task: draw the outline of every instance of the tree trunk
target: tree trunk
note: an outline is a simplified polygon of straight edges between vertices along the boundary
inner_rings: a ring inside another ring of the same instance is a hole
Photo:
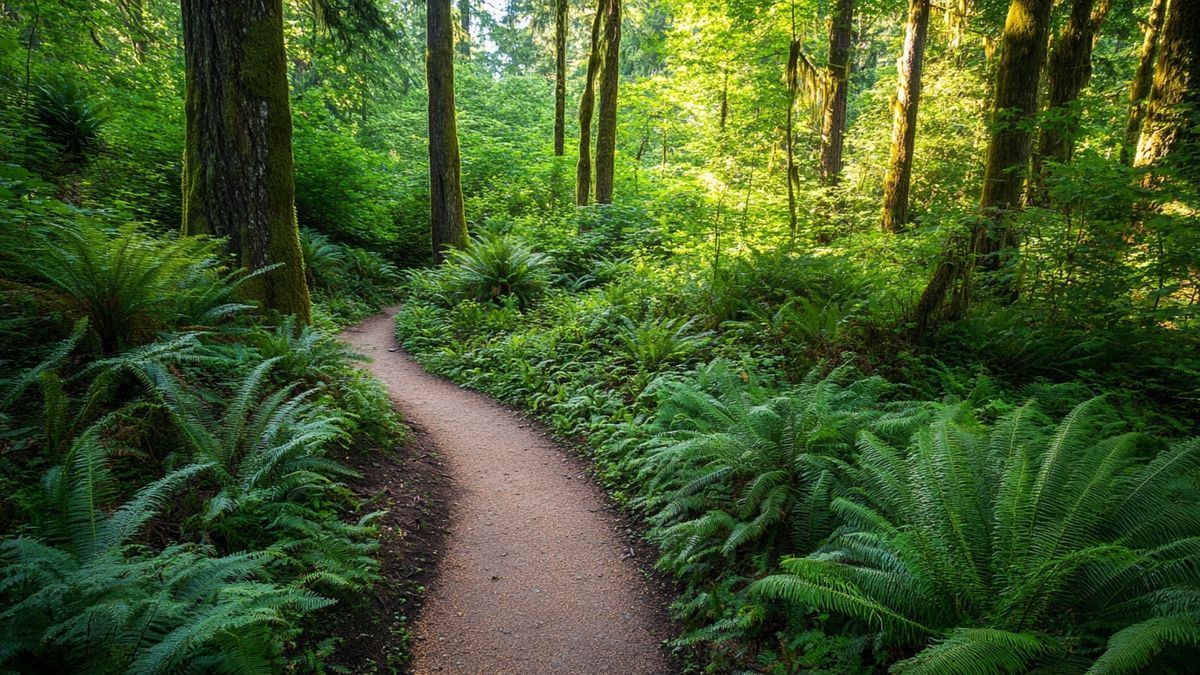
[[[837,0],[830,27],[830,41],[827,74],[828,80],[822,131],[820,154],[820,177],[823,184],[832,185],[838,183],[843,165],[843,149],[847,106],[849,63],[853,16],[853,0]]]
[[[601,34],[607,0],[599,0],[592,26],[591,45],[585,78],[585,86],[580,99],[579,119],[580,133],[576,174],[576,205],[585,207],[589,203],[591,184],[591,130],[595,101],[595,84],[600,63]]]
[[[471,54],[471,11],[470,0],[458,0],[458,6],[460,17],[460,23],[462,34],[462,38],[458,44],[459,50],[463,57],[469,59]]]
[[[617,107],[619,72],[619,54],[621,19],[621,0],[607,0],[605,13],[603,43],[603,63],[600,74],[599,101],[599,116],[597,128],[595,180],[596,178],[595,197],[598,204],[612,203],[614,192],[616,136],[617,130]]]
[[[1091,54],[1100,28],[1111,6],[1111,0],[1074,0],[1068,21],[1057,38],[1049,56],[1047,79],[1048,100],[1047,105],[1048,119],[1044,121],[1040,130],[1037,149],[1033,156],[1031,168],[1030,204],[1044,205],[1047,200],[1045,193],[1046,160],[1065,163],[1071,160],[1079,124],[1078,116],[1067,109],[1077,98],[1090,79],[1092,73]]]
[[[1139,141],[1134,166],[1154,166],[1170,158],[1177,167],[1187,172],[1190,180],[1200,178],[1200,108],[1200,2],[1193,0],[1171,0],[1167,13],[1143,129]]]
[[[988,149],[981,201],[982,219],[972,230],[968,244],[951,240],[933,277],[922,294],[914,313],[918,335],[940,318],[956,319],[966,314],[974,268],[998,271],[1004,262],[1003,256],[1016,245],[1015,237],[1005,226],[1008,212],[1019,207],[1032,144],[1031,126],[1035,115],[1040,75],[1046,56],[1052,0],[1012,0],[1004,29],[1001,58],[997,74],[991,124],[992,134]],[[1015,287],[1008,282],[993,282],[998,296],[1012,300]],[[954,296],[949,309],[943,312],[947,293]],[[968,258],[961,258],[965,249]]]
[[[903,229],[908,220],[908,207],[914,144],[920,95],[923,60],[931,5],[929,0],[910,0],[908,19],[902,56],[898,64],[898,88],[893,110],[893,129],[889,165],[884,184],[883,224],[884,231],[897,232]]]
[[[1130,107],[1124,140],[1121,150],[1121,163],[1129,164],[1136,153],[1137,145],[1145,112],[1145,104],[1151,90],[1154,68],[1158,50],[1158,39],[1165,17],[1167,0],[1153,0],[1144,33],[1144,38],[1138,67],[1131,83],[1129,99]]]
[[[797,205],[797,189],[799,181],[799,175],[794,156],[795,130],[795,112],[799,91],[799,76],[798,72],[800,52],[800,41],[796,38],[793,7],[793,23],[786,76],[789,96],[785,125],[786,166],[785,171],[787,183],[789,226],[789,241],[794,244],[798,228]]]
[[[1017,241],[1006,223],[1008,213],[1020,207],[1033,138],[1031,129],[1036,115],[1040,76],[1046,57],[1052,0],[1013,0],[1006,19],[991,122],[993,130],[988,149],[981,200],[983,220],[975,229],[973,238],[977,264],[982,268],[993,271],[1000,269]],[[1001,289],[1006,296],[1012,289]]]
[[[427,4],[427,44],[428,117],[432,252],[435,264],[445,259],[445,252],[450,248],[463,246],[468,242],[461,186],[459,146],[457,135],[454,95],[453,52],[453,29],[450,0],[430,0]]]
[[[281,267],[256,277],[243,288],[269,308],[310,322],[311,309],[295,214],[291,119],[281,0],[206,2],[202,0],[182,0],[185,62],[185,150],[183,164],[183,233],[222,236],[239,264],[250,271],[281,263]]]
[[[139,64],[145,63],[148,50],[148,34],[145,23],[145,13],[144,0],[118,0],[117,5],[121,12],[123,20],[128,29],[129,37],[133,47],[135,60]]]
[[[724,73],[719,115],[719,131],[724,132],[726,128],[729,108],[728,101],[729,86],[728,88],[729,74],[727,70]]]
[[[567,44],[569,0],[555,0],[555,44],[556,66],[555,107],[554,138],[554,156],[563,156],[565,148],[565,120]]]

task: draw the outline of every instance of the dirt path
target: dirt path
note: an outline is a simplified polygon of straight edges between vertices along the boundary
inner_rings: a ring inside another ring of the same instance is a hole
[[[423,428],[445,459],[455,490],[445,556],[415,627],[413,672],[417,673],[666,673],[671,668],[658,643],[664,636],[660,602],[632,560],[627,559],[618,519],[609,512],[603,493],[580,472],[575,461],[516,414],[484,396],[428,374],[396,349],[391,309],[341,336],[352,346],[375,359],[369,369],[389,386],[393,397],[410,421]]]

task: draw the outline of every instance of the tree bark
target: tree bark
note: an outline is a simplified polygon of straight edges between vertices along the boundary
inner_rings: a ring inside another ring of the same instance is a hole
[[[843,165],[843,151],[847,106],[849,65],[854,4],[852,0],[836,0],[835,10],[831,19],[829,52],[827,74],[828,80],[820,152],[820,178],[823,184],[834,185],[840,178]]]
[[[786,165],[785,169],[787,184],[789,224],[789,241],[795,243],[798,227],[797,204],[797,190],[799,182],[799,174],[794,155],[795,131],[795,109],[799,93],[799,76],[798,72],[800,52],[800,43],[795,33],[794,10],[793,6],[792,38],[790,42],[786,79],[788,90],[788,106],[785,122]]]
[[[1143,129],[1139,141],[1134,166],[1156,166],[1169,158],[1193,180],[1200,178],[1200,132],[1196,131],[1200,123],[1200,3],[1193,0],[1171,0],[1165,22]]]
[[[1009,212],[1019,207],[1033,139],[1031,128],[1035,114],[1041,71],[1046,58],[1052,0],[1012,0],[1005,24],[991,120],[992,133],[987,155],[981,202],[982,217],[970,234],[970,242],[950,241],[933,277],[924,290],[913,314],[918,335],[940,318],[957,319],[965,314],[972,291],[973,269],[998,270],[1004,262],[1004,256],[1016,246],[1016,239],[1005,223]],[[1000,297],[1011,300],[1015,296],[1012,283],[996,281],[992,284]],[[949,310],[943,311],[947,294],[953,294]]]
[[[580,100],[579,119],[580,133],[576,171],[576,204],[581,207],[589,204],[591,185],[591,130],[595,101],[595,85],[601,60],[601,34],[607,0],[599,0],[597,10],[593,20],[590,51],[585,78],[585,85]]]
[[[461,185],[459,145],[457,135],[454,93],[453,54],[453,26],[450,0],[430,0],[427,4],[427,51],[426,68],[429,94],[428,117],[432,252],[434,263],[444,261],[446,251],[451,248],[464,246],[468,241]]]
[[[565,123],[567,40],[569,12],[569,0],[555,0],[555,44],[556,66],[554,141],[554,156],[563,156],[565,148]]]
[[[1078,97],[1092,75],[1091,55],[1096,38],[1111,6],[1111,0],[1073,0],[1069,18],[1050,53],[1047,71],[1047,110],[1049,119],[1043,121],[1039,134],[1037,149],[1032,158],[1029,200],[1031,204],[1045,205],[1047,198],[1045,194],[1046,161],[1069,162],[1073,154],[1075,137],[1078,133],[1079,121],[1077,116],[1067,109]]]
[[[463,57],[469,59],[471,54],[471,9],[470,0],[458,0],[458,6],[460,17],[460,23],[462,34],[462,38],[458,43],[459,50]]]
[[[1138,67],[1130,86],[1129,103],[1130,107],[1125,134],[1120,157],[1123,164],[1130,164],[1136,152],[1145,111],[1145,104],[1151,90],[1155,63],[1158,50],[1158,39],[1166,13],[1167,0],[1153,0],[1144,32],[1143,44]]]
[[[621,0],[607,0],[604,23],[603,46],[603,63],[600,74],[599,99],[599,117],[597,127],[595,179],[595,199],[598,204],[612,203],[614,192],[616,137],[617,131],[617,107],[619,72],[619,55],[621,20]]]
[[[281,0],[231,0],[224,2],[182,0],[185,62],[185,150],[183,164],[183,233],[222,236],[240,266],[253,271],[275,264],[284,265],[251,279],[243,289],[268,308],[311,321],[311,309],[295,214],[291,119]]]
[[[982,222],[976,226],[973,237],[977,265],[991,271],[999,270],[1017,243],[1006,222],[1008,213],[1020,207],[1033,138],[1032,128],[1036,114],[1040,77],[1046,58],[1052,0],[1013,0],[1006,19],[991,122],[993,130],[988,149],[981,200]],[[1012,289],[1001,289],[1005,295]]]
[[[898,82],[896,99],[893,106],[893,128],[889,166],[884,183],[883,217],[882,226],[885,231],[898,232],[904,228],[908,220],[908,208],[914,145],[918,118],[918,107],[921,93],[923,60],[931,5],[929,0],[910,0],[907,26],[902,56],[898,64]]]

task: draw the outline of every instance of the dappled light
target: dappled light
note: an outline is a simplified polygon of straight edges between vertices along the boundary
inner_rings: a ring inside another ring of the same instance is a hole
[[[783,0],[181,0],[5,0],[0,26],[0,670],[27,673],[309,672],[1134,674],[1196,672],[1200,638],[1200,0]]]

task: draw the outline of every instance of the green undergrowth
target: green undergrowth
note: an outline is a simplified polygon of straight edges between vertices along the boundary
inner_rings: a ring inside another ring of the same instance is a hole
[[[838,256],[783,254],[734,261],[715,278],[644,246],[645,230],[613,226],[534,251],[512,234],[485,233],[443,267],[410,273],[397,323],[397,338],[428,369],[527,409],[564,438],[584,444],[611,495],[646,520],[648,537],[661,551],[657,567],[679,584],[672,612],[683,630],[673,643],[690,669],[709,672],[1185,672],[1200,643],[1200,482],[1200,442],[1185,439],[1190,426],[1181,408],[1153,407],[1155,380],[1130,391],[1059,362],[1060,373],[999,367],[1002,362],[916,348],[873,301],[881,295]],[[937,335],[942,345],[955,344],[962,332]],[[586,250],[587,237],[603,237],[601,246]]]
[[[4,309],[0,329],[0,523],[6,535],[0,543],[0,668],[32,672],[261,672],[319,668],[338,644],[327,632],[336,613],[362,602],[380,572],[375,555],[378,517],[346,485],[356,474],[338,460],[345,455],[386,451],[404,441],[405,431],[382,385],[357,368],[360,359],[324,329],[298,325],[292,318],[265,316],[239,298],[246,273],[230,270],[216,241],[155,235],[144,228],[47,197],[44,183],[12,167],[0,177],[0,304]],[[349,293],[345,283],[359,284],[364,304],[377,301],[392,269],[346,247],[313,255],[316,286],[328,293]],[[328,314],[342,321],[351,318],[335,307]],[[373,264],[374,277],[359,270]]]

